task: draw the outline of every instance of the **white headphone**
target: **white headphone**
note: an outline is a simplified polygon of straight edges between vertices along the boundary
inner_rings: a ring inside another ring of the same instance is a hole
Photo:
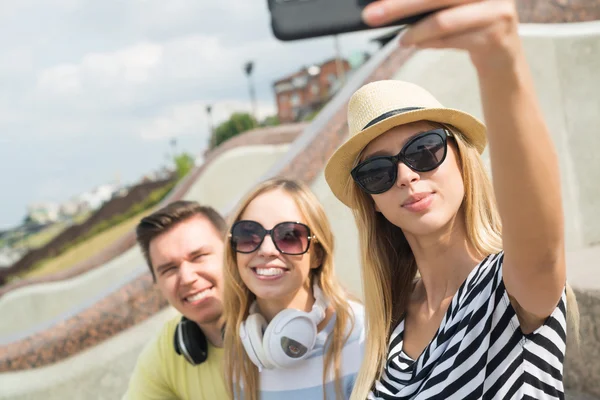
[[[263,316],[257,312],[257,303],[253,303],[250,308],[250,314],[240,327],[240,337],[247,354],[251,360],[260,369],[288,368],[308,356],[315,344],[317,336],[317,325],[325,319],[328,304],[317,284],[313,288],[313,293],[315,297],[315,302],[312,309],[309,313],[295,309],[285,309],[278,313],[268,325]]]

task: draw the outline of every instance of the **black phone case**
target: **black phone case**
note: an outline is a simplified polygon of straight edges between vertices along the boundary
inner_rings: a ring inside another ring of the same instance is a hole
[[[365,30],[373,28],[362,22],[361,15],[363,8],[376,0],[268,0],[271,17],[272,32],[277,39],[284,41],[289,41],[344,33]],[[408,17],[386,26],[407,25],[418,21],[432,12]]]

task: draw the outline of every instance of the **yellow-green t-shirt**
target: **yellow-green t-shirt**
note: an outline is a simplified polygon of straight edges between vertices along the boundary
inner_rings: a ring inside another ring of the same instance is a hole
[[[227,399],[227,394],[223,374],[223,349],[215,347],[209,343],[207,360],[199,365],[193,366],[186,361],[184,357],[177,354],[174,348],[174,332],[181,317],[177,316],[165,324],[159,335],[147,344],[137,360],[136,366],[130,379],[128,390],[122,400],[187,399],[204,400]]]

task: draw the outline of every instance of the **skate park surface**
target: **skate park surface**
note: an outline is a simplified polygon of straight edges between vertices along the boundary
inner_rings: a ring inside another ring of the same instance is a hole
[[[521,33],[543,111],[559,155],[566,229],[568,278],[577,293],[581,314],[581,346],[579,350],[569,347],[565,370],[565,385],[572,390],[567,399],[600,398],[600,275],[598,268],[600,256],[600,158],[593,153],[600,145],[599,125],[600,95],[600,21],[562,24],[522,24]],[[98,303],[147,277],[146,267],[138,251],[132,248],[101,266],[67,280],[21,287],[4,294],[0,299],[3,320],[12,322],[0,327],[0,398],[21,399],[86,398],[121,398],[140,349],[175,311],[161,303],[141,318],[109,333],[95,343],[69,353],[69,357],[39,355],[42,347],[60,347],[58,330],[67,330],[73,319],[89,317],[86,328],[102,323],[102,317],[90,312]],[[277,174],[295,177],[309,183],[325,207],[336,236],[336,267],[343,282],[352,292],[361,296],[357,231],[351,214],[331,193],[323,178],[322,169],[329,155],[347,136],[345,125],[345,105],[351,93],[367,81],[379,79],[398,79],[411,81],[428,89],[446,106],[465,110],[482,118],[475,74],[466,55],[455,51],[421,51],[416,53],[399,47],[392,41],[371,59],[347,84],[326,107],[291,143],[243,146],[221,153],[190,186],[182,198],[204,201],[227,214],[243,193],[260,180]],[[153,290],[143,285],[141,289],[125,299],[133,302],[134,294]],[[236,185],[225,185],[230,179]]]

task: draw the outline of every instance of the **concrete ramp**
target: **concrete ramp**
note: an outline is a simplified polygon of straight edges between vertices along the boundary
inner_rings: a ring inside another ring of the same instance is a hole
[[[147,267],[139,249],[134,247],[106,264],[70,279],[42,284],[28,286],[11,291],[0,298],[0,314],[3,320],[11,323],[0,323],[0,346],[15,341],[52,326],[61,321],[84,310],[134,278],[146,273]],[[183,197],[188,200],[195,200],[212,206],[221,211],[228,203],[232,197],[243,193],[288,150],[288,144],[258,145],[234,148],[222,154],[209,166]]]

